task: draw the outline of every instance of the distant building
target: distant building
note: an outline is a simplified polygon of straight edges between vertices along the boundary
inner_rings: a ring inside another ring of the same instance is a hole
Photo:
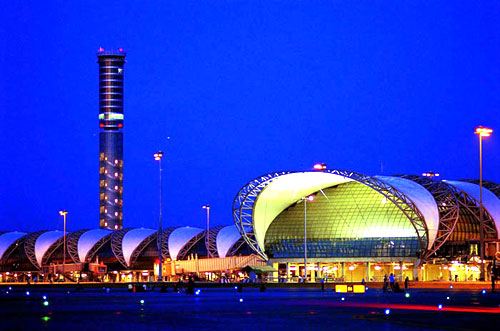
[[[99,138],[100,210],[100,229],[120,230],[123,226],[123,80],[125,57],[126,55],[121,48],[117,51],[106,51],[101,47],[97,53],[99,68],[99,121],[100,133]]]

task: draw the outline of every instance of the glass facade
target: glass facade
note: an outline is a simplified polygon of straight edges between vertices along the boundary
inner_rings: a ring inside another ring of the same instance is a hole
[[[323,190],[326,197],[321,193],[317,193],[313,202],[307,202],[307,255],[312,258],[339,257],[416,257],[420,247],[416,231],[410,221],[400,209],[375,190],[357,182],[350,182]],[[300,200],[281,213],[273,222],[267,231],[265,238],[265,250],[270,258],[298,258],[304,256],[304,202]]]

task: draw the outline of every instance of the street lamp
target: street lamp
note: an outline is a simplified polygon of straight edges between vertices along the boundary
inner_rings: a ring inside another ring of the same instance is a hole
[[[61,210],[60,212],[59,210],[59,214],[63,216],[63,266],[62,271],[63,275],[63,279],[65,282],[65,269],[66,251],[66,215],[69,213],[65,210]]]
[[[206,210],[207,220],[207,228],[206,241],[206,245],[208,254],[207,254],[209,258],[212,257],[211,254],[209,247],[209,237],[210,233],[209,226],[209,219],[210,215],[209,210],[210,212],[210,208],[209,204],[205,205],[201,207]]]
[[[314,201],[314,197],[313,195],[309,195],[301,198],[304,204],[304,282],[306,282],[307,278],[307,201],[311,201],[310,202]]]
[[[158,151],[158,152],[154,154],[154,159],[159,162],[159,227],[158,240],[159,262],[159,268],[158,281],[161,282],[162,280],[162,176],[161,178],[162,171],[161,160],[163,156],[163,152],[162,151]]]
[[[479,164],[480,184],[479,182],[480,190],[480,257],[481,261],[480,276],[480,280],[485,280],[484,259],[485,259],[484,252],[484,213],[482,197],[482,137],[489,137],[494,130],[480,126],[475,129],[475,134],[478,134],[479,138]]]

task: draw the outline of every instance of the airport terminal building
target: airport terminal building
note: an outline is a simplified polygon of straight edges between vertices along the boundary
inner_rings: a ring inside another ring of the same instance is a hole
[[[220,226],[208,229],[187,226],[165,228],[160,237],[157,230],[144,228],[106,229],[86,229],[65,234],[61,231],[40,231],[32,233],[10,232],[0,233],[0,281],[14,281],[29,277],[47,281],[64,273],[69,277],[85,280],[116,281],[141,281],[154,280],[158,273],[159,246],[164,260],[162,267],[163,275],[172,280],[187,274],[195,274],[204,279],[218,281],[223,278],[238,280],[246,276],[241,272],[245,267],[268,265],[267,279],[271,281],[303,281],[305,264],[308,281],[318,281],[320,277],[333,281],[381,281],[386,274],[394,273],[400,279],[473,281],[479,278],[480,262],[479,255],[481,212],[479,186],[476,180],[446,181],[420,176],[369,176],[350,171],[324,169],[320,171],[290,172],[277,172],[258,177],[243,186],[234,199],[233,208],[234,225]],[[500,224],[500,185],[484,180],[482,194],[484,237],[486,252],[485,266],[487,271],[498,250],[498,231]]]

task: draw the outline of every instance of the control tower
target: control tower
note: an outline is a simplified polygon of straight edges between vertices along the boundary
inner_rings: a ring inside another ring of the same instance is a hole
[[[99,139],[100,211],[100,229],[120,230],[123,226],[123,108],[123,78],[126,53],[121,49],[108,51],[100,48],[97,54],[99,67],[99,124],[100,130]]]

